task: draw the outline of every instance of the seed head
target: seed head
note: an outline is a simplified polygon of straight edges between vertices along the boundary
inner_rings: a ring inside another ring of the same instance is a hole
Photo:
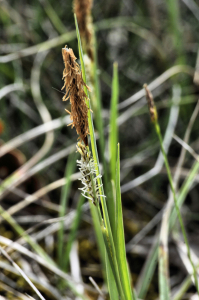
[[[70,117],[72,121],[71,126],[76,128],[77,133],[80,139],[84,142],[87,147],[88,145],[88,140],[87,135],[89,134],[88,119],[87,115],[88,113],[88,108],[86,102],[88,99],[84,91],[84,86],[89,90],[88,86],[84,83],[79,65],[76,61],[76,58],[74,54],[72,49],[68,49],[66,46],[62,50],[63,59],[65,67],[63,74],[64,85],[62,89],[66,88],[66,92],[63,98],[63,101],[70,99],[71,107]]]
[[[153,96],[149,89],[148,88],[147,84],[143,84],[145,85],[143,87],[145,88],[146,96],[147,101],[150,115],[151,120],[154,124],[157,121],[158,117],[157,111],[154,103]]]

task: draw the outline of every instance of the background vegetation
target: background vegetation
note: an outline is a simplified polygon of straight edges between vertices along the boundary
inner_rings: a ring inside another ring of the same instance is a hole
[[[88,204],[81,196],[78,188],[82,187],[75,161],[79,156],[75,154],[76,132],[69,127],[70,118],[63,109],[70,109],[70,104],[62,101],[61,87],[63,86],[62,75],[64,66],[61,51],[66,44],[74,50],[75,55],[79,58],[72,5],[72,1],[41,0],[37,1],[8,1],[0,0],[0,144],[0,177],[2,182],[0,190],[2,213],[0,228],[0,243],[2,247],[11,246],[5,250],[21,268],[41,292],[45,299],[74,299],[83,295],[92,299],[108,298],[104,280],[103,266]],[[165,148],[180,201],[183,206],[181,211],[195,265],[197,265],[199,252],[198,237],[199,206],[198,197],[197,153],[199,149],[198,132],[199,121],[197,116],[198,110],[199,59],[198,58],[199,2],[195,0],[182,0],[108,1],[100,0],[93,3],[92,13],[96,36],[98,67],[102,105],[105,145],[104,157],[100,152],[100,163],[109,166],[109,131],[111,100],[114,91],[113,70],[113,63],[117,61],[119,81],[119,104],[116,112],[120,146],[121,187],[127,258],[133,283],[140,299],[157,299],[162,296],[158,282],[161,278],[157,263],[156,235],[165,242],[166,230],[161,223],[164,206],[169,198],[169,182],[160,152],[160,148],[157,136],[148,114],[143,84],[148,83],[155,99]],[[186,254],[178,221],[169,235],[169,274],[164,277],[170,281],[170,299],[197,299],[196,289],[189,276],[193,272]],[[27,294],[37,299],[37,295],[5,257],[0,262],[0,294],[3,299],[28,299]],[[182,145],[173,138],[174,134],[187,142],[190,146],[179,167],[179,157],[186,144]],[[102,296],[91,283],[89,277],[93,278],[100,287]],[[169,219],[173,224],[176,217],[173,213]],[[25,236],[21,228],[29,234]],[[65,216],[62,220],[56,218]],[[100,145],[97,139],[98,150]],[[22,233],[26,240],[21,238]],[[38,256],[34,256],[35,250]]]

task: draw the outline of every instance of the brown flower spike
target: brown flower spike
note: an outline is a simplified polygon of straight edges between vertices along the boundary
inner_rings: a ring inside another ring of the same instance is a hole
[[[85,84],[83,80],[81,71],[74,54],[72,49],[68,49],[66,46],[62,50],[63,59],[65,67],[63,74],[64,85],[62,89],[66,88],[66,93],[63,98],[63,101],[70,99],[71,107],[71,112],[67,111],[70,115],[72,122],[71,124],[72,128],[75,127],[80,139],[84,142],[87,147],[88,145],[88,140],[87,136],[89,133],[88,122],[88,118],[87,116],[88,112],[88,108],[86,102],[87,97],[84,91],[84,87],[89,89],[87,85]]]

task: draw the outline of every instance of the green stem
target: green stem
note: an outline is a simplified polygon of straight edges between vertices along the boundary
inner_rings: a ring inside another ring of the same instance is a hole
[[[175,206],[177,214],[182,232],[187,249],[187,254],[193,269],[195,284],[198,293],[199,295],[199,290],[197,276],[197,272],[193,262],[191,256],[189,245],[185,229],[181,215],[177,200],[176,193],[174,187],[170,169],[168,161],[167,156],[164,150],[162,137],[159,125],[157,121],[155,122],[154,123],[156,132],[158,136],[162,153],[163,155],[166,168],[169,181],[171,190],[173,195]]]

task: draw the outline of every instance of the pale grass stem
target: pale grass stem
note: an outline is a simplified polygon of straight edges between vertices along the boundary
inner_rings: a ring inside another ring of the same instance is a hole
[[[189,259],[193,269],[193,272],[195,284],[198,294],[199,294],[198,280],[197,277],[197,271],[194,264],[192,259],[188,240],[182,218],[178,204],[178,202],[175,190],[171,173],[166,153],[163,146],[163,142],[160,127],[158,121],[158,117],[155,105],[153,99],[153,97],[146,84],[144,86],[146,94],[146,98],[148,103],[150,116],[152,122],[155,128],[155,130],[159,140],[160,146],[164,159],[165,166],[167,171],[167,175],[169,180],[171,191],[173,195],[177,216],[179,221],[183,236],[186,245],[187,251],[187,255]]]

